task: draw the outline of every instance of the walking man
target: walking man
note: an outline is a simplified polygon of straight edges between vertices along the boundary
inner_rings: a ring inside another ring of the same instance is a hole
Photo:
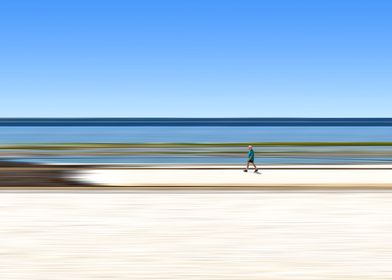
[[[248,147],[249,152],[248,150],[248,159],[247,163],[246,168],[244,171],[244,172],[248,172],[249,164],[251,163],[254,167],[254,172],[257,172],[258,170],[258,169],[255,164],[254,161],[254,151],[252,146],[250,144]]]

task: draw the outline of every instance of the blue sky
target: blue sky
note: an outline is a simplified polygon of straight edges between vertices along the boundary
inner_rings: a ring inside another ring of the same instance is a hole
[[[392,91],[392,1],[386,0],[314,0],[224,1],[218,0],[104,1],[0,0],[0,86],[1,104],[0,117],[315,117],[391,117]]]

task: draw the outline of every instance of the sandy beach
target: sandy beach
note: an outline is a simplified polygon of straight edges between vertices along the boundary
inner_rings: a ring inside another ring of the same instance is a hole
[[[242,188],[251,187],[261,187],[314,188],[324,187],[329,188],[342,188],[346,187],[355,188],[387,188],[392,187],[392,166],[388,165],[322,165],[294,166],[269,166],[261,168],[259,172],[255,173],[251,169],[246,173],[238,166],[191,166],[136,168],[107,168],[87,169],[74,172],[70,179],[86,184],[98,186],[147,187],[236,187]]]
[[[221,280],[225,279],[316,280],[334,279],[339,280],[392,279],[392,245],[390,234],[392,227],[392,191],[244,191],[235,190],[131,191],[91,191],[2,191],[0,197],[0,220],[0,278],[9,280],[76,279],[170,279]]]
[[[55,166],[5,165],[0,169],[3,179],[0,185],[0,220],[0,278],[9,280],[76,279],[222,279],[321,280],[328,279],[391,279],[392,245],[389,238],[392,227],[392,169],[389,165],[351,166],[265,166],[259,174],[245,173],[237,166],[158,166],[154,167],[104,166]]]
[[[263,166],[258,173],[253,173],[253,169],[244,174],[241,166],[225,165],[189,165],[175,166],[171,165],[149,166],[134,166],[108,165],[104,166],[72,165],[39,165],[3,163],[0,167],[0,189],[20,189],[35,190],[66,189],[70,190],[89,189],[100,189],[159,188],[163,189],[178,188],[232,188],[245,189],[249,188],[292,189],[340,189],[344,188],[357,189],[387,189],[392,187],[392,165],[275,165]]]

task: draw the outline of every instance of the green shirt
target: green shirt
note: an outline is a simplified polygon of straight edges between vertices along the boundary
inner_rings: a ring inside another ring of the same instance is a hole
[[[253,149],[251,150],[249,150],[248,155],[248,159],[254,161],[254,153]]]

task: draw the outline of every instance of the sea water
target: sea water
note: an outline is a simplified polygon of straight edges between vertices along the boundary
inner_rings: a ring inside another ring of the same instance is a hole
[[[288,127],[281,126],[275,127],[218,127],[190,127],[182,126],[178,127],[166,126],[132,127],[81,127],[77,126],[73,127],[68,126],[64,127],[29,127],[18,126],[16,127],[0,127],[0,144],[7,144],[61,143],[236,143],[241,142],[245,143],[266,142],[387,142],[392,141],[392,127],[322,127],[324,126]]]
[[[196,163],[219,164],[242,164],[246,155],[246,145],[259,142],[392,142],[392,127],[388,126],[166,126],[161,126],[0,126],[0,144],[30,144],[53,143],[240,143],[244,143],[244,158],[223,156],[165,155],[147,155],[143,156],[129,155],[109,156],[95,155],[82,155],[40,156],[34,155],[12,158],[14,161],[45,163],[54,163],[109,164],[135,164]],[[266,164],[289,164],[366,163],[385,163],[392,162],[390,157],[381,153],[376,156],[360,157],[341,156],[337,157],[324,156],[300,157],[288,157],[259,154],[256,146],[257,161]],[[1,159],[6,160],[11,159],[3,155]]]

